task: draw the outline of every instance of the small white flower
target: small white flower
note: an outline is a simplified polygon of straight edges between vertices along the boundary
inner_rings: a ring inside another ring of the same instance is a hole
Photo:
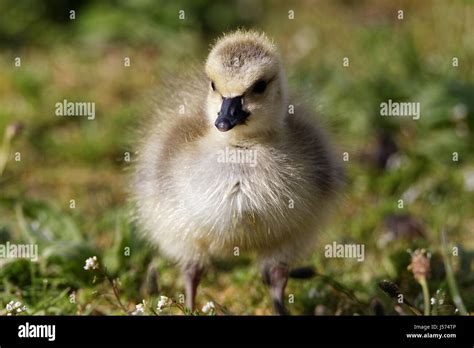
[[[22,313],[23,312],[27,311],[27,307],[23,305],[20,301],[11,301],[6,305],[7,315],[8,316],[10,316]]]
[[[215,306],[213,302],[211,301],[207,302],[202,308],[202,312],[204,313],[208,313],[215,310]]]
[[[131,313],[133,314],[131,315],[140,315],[144,314],[145,310],[145,307],[146,303],[144,299],[142,302],[142,303],[137,304],[135,307],[135,311]]]
[[[94,256],[87,259],[86,258],[84,269],[87,270],[91,270],[98,269],[99,267],[99,265],[98,260],[96,256]]]
[[[14,301],[10,301],[6,306],[6,310],[9,312],[11,312],[13,309]]]
[[[165,296],[160,296],[160,301],[158,302],[157,309],[158,312],[162,312],[162,311],[169,303],[169,298]]]

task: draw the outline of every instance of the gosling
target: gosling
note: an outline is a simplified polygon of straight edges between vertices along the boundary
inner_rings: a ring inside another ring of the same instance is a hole
[[[205,74],[198,72],[194,77],[168,84],[169,96],[160,102],[153,118],[147,124],[139,149],[132,190],[137,209],[137,217],[150,241],[159,247],[162,252],[181,266],[184,278],[186,306],[194,310],[196,292],[202,273],[214,258],[232,257],[241,252],[254,253],[260,261],[264,281],[269,287],[275,311],[279,314],[288,314],[284,304],[284,294],[290,266],[310,253],[327,211],[331,207],[343,180],[343,170],[324,132],[313,115],[289,98],[286,80],[276,46],[262,33],[240,30],[220,37],[212,48],[205,64]]]

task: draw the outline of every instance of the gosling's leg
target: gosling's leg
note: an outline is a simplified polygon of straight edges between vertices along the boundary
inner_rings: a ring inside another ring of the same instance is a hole
[[[281,315],[289,315],[289,313],[285,307],[284,302],[284,294],[288,279],[289,269],[287,265],[283,264],[279,264],[275,265],[265,265],[263,269],[263,279],[265,284],[269,285],[274,309],[275,313]]]
[[[195,299],[197,290],[201,277],[203,270],[201,266],[195,263],[191,263],[193,264],[189,264],[183,268],[183,272],[185,289],[185,299],[186,305],[190,310],[195,311]]]

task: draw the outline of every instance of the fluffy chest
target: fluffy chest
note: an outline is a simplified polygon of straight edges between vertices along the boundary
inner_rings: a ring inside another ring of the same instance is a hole
[[[176,172],[176,192],[185,213],[196,223],[208,230],[227,233],[231,230],[260,230],[265,231],[282,227],[287,228],[304,210],[308,210],[308,206],[314,199],[314,190],[307,174],[307,168],[303,161],[298,162],[288,154],[273,147],[254,147],[250,148],[222,147],[212,151],[208,150],[180,159],[181,172]]]

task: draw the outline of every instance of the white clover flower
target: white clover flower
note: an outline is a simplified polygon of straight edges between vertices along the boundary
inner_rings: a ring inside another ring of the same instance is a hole
[[[7,315],[8,316],[10,316],[19,314],[27,311],[27,307],[23,305],[20,301],[11,301],[6,305]]]
[[[160,296],[160,301],[159,301],[157,306],[157,310],[160,314],[164,308],[165,307],[169,304],[170,300],[168,297],[164,296]]]
[[[133,314],[131,315],[143,315],[145,311],[145,307],[146,303],[144,299],[142,302],[142,303],[137,304],[135,307],[135,311],[131,313]]]
[[[87,270],[91,270],[98,269],[99,267],[99,265],[98,260],[96,256],[94,256],[87,259],[86,258],[84,269]]]
[[[204,313],[208,313],[215,310],[215,306],[213,302],[211,301],[207,302],[202,308],[202,312]]]

